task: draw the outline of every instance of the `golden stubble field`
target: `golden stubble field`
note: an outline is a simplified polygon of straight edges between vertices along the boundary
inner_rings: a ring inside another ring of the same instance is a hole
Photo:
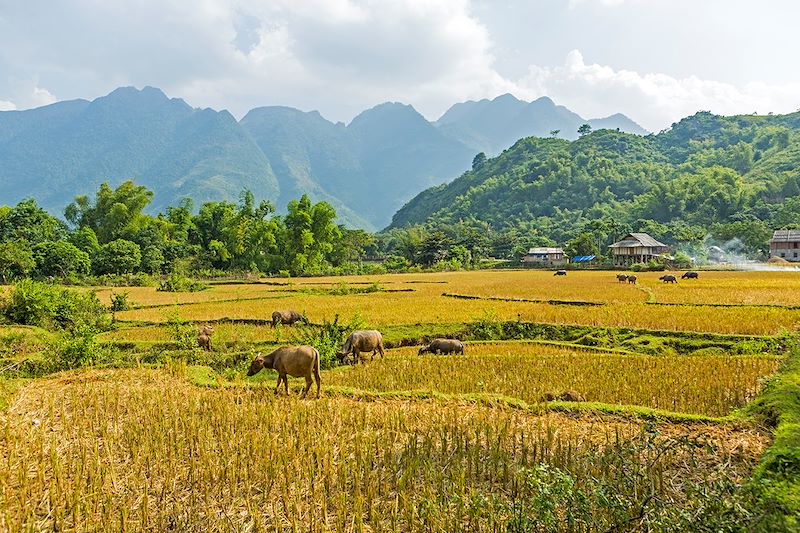
[[[322,371],[323,395],[318,401],[273,395],[274,372],[246,378],[243,363],[223,368],[188,366],[173,349],[158,367],[132,363],[133,368],[72,371],[34,380],[15,393],[8,408],[0,411],[0,531],[460,531],[547,530],[611,530],[644,528],[704,512],[704,498],[730,497],[730,487],[745,483],[772,437],[742,413],[784,361],[780,353],[733,355],[710,336],[711,347],[689,357],[667,350],[658,355],[516,340],[467,343],[464,356],[416,356],[417,347],[397,348],[370,364]],[[395,327],[398,336],[445,326],[506,319],[564,325],[613,326],[703,334],[774,335],[799,328],[800,273],[701,272],[699,280],[662,285],[658,273],[640,273],[638,286],[617,283],[613,272],[572,272],[564,279],[542,271],[494,271],[281,280],[219,284],[197,293],[162,293],[151,287],[96,289],[104,303],[115,293],[127,292],[134,309],[116,313],[117,327],[98,339],[140,343],[131,352],[138,357],[174,340],[176,323],[215,321],[214,351],[206,357],[227,362],[228,350],[251,354],[256,343],[291,343],[294,328],[271,329],[263,323],[276,308],[304,311],[312,321],[360,318],[365,327]],[[585,402],[558,405],[541,402],[544,394],[577,391]],[[21,349],[35,343],[22,340],[43,332],[3,328]],[[641,342],[667,342],[669,336],[647,331]]]
[[[161,370],[93,371],[38,381],[26,388],[0,423],[3,467],[0,471],[0,527],[4,530],[157,531],[497,531],[514,518],[513,503],[535,497],[538,485],[528,477],[573,476],[576,480],[600,479],[620,489],[613,497],[637,499],[639,490],[653,491],[672,505],[685,505],[687,480],[706,484],[723,479],[742,482],[769,442],[765,435],[751,429],[711,425],[652,424],[596,415],[525,414],[514,410],[429,401],[354,401],[330,397],[317,401],[275,398],[269,389],[199,389]],[[594,526],[612,528],[618,518],[598,506],[593,515]]]
[[[203,292],[174,294],[156,292],[154,288],[113,289],[117,292],[129,291],[131,303],[143,307],[116,314],[120,321],[162,323],[177,315],[182,319],[196,322],[226,319],[268,319],[274,309],[294,309],[306,313],[312,321],[359,315],[367,325],[377,327],[393,325],[468,322],[489,313],[502,320],[519,319],[532,322],[756,335],[771,335],[796,329],[800,323],[800,299],[800,272],[702,272],[699,280],[679,280],[678,284],[664,284],[657,279],[662,273],[640,273],[638,285],[618,284],[612,272],[571,272],[564,279],[542,271],[491,271],[328,278],[301,278],[284,285],[248,284],[215,285]],[[331,294],[324,291],[341,291],[342,287],[363,288],[375,283],[388,291],[362,294]],[[504,301],[480,299],[459,299],[448,297],[444,293],[483,298],[525,299],[530,301]],[[601,303],[597,306],[557,305],[547,301]],[[109,298],[110,288],[99,291],[100,298]],[[702,304],[726,305],[731,307],[714,307]]]

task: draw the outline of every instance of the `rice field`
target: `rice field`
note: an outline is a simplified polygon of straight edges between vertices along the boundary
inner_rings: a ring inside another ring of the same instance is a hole
[[[140,308],[117,313],[117,319],[124,322],[165,323],[175,316],[194,322],[228,320],[266,320],[274,309],[294,309],[306,313],[312,321],[331,320],[336,315],[349,318],[357,315],[374,327],[409,324],[465,323],[490,313],[502,320],[522,319],[529,322],[753,335],[772,335],[797,329],[800,324],[800,310],[784,307],[800,301],[800,273],[750,273],[702,272],[700,280],[682,281],[675,285],[663,285],[657,278],[662,273],[642,273],[637,286],[618,283],[611,272],[572,272],[565,278],[553,278],[552,273],[537,271],[499,271],[334,278],[303,278],[285,286],[258,284],[215,285],[199,293],[159,293],[153,288],[131,288],[129,299]],[[404,289],[410,292],[374,292],[363,294],[344,294],[319,292],[343,286],[362,287],[374,283],[385,289]],[[754,304],[771,306],[698,308],[697,304]],[[529,301],[448,298],[444,293],[484,298],[525,299]],[[595,306],[555,305],[546,301],[600,303]],[[677,304],[672,306],[649,306],[648,302]],[[104,289],[100,296],[107,297],[111,290]]]
[[[772,431],[757,424],[746,409],[787,360],[787,337],[744,338],[740,335],[775,336],[800,329],[800,273],[701,272],[699,280],[662,285],[658,273],[641,273],[637,286],[618,283],[613,272],[571,272],[563,279],[542,271],[491,271],[300,279],[220,283],[196,293],[157,292],[154,287],[98,288],[98,296],[108,304],[112,293],[127,292],[132,309],[115,313],[116,328],[98,335],[97,342],[116,341],[124,368],[79,370],[32,379],[0,379],[0,531],[146,531],[405,532],[576,531],[724,529],[719,520],[741,527],[746,505],[739,491],[772,441]],[[302,331],[291,327],[271,328],[265,323],[276,308],[304,311],[312,322],[359,319],[364,328],[382,329],[394,349],[369,364],[323,370],[320,401],[274,395],[275,372],[245,378],[246,364],[256,351],[296,342]],[[551,324],[578,334],[562,338],[526,333],[474,338],[507,340],[468,342],[464,356],[417,356],[418,345],[430,336],[468,332],[480,325],[519,320],[524,324]],[[30,328],[0,326],[0,350],[6,370],[44,349],[54,334]],[[196,324],[214,321],[213,352],[179,350],[178,329],[185,328],[191,345]],[[546,402],[542,398],[577,392],[580,402]],[[653,331],[602,330],[591,326]]]
[[[502,343],[498,344],[467,344],[464,356],[417,356],[415,347],[391,350],[383,360],[378,359],[368,365],[359,365],[347,372],[331,372],[325,376],[325,383],[376,391],[399,391],[418,390],[460,394],[491,394],[512,397],[531,403],[539,402],[545,393],[559,394],[566,390],[578,392],[585,401],[640,406],[677,412],[722,416],[752,400],[760,390],[764,378],[775,372],[781,360],[774,357],[737,357],[733,356],[663,357],[595,354],[529,343]]]
[[[516,524],[523,528],[566,527],[574,520],[591,520],[592,528],[609,529],[621,523],[636,523],[639,504],[649,511],[648,520],[674,521],[673,512],[692,509],[693,501],[686,492],[693,482],[710,490],[716,484],[743,481],[769,442],[760,432],[716,426],[653,425],[594,416],[530,415],[508,410],[419,402],[357,402],[332,398],[305,402],[275,398],[269,391],[198,389],[163,371],[100,371],[39,381],[26,388],[0,424],[3,467],[0,471],[0,529],[8,531],[44,530],[115,531],[495,531]],[[578,500],[558,491],[569,482]]]

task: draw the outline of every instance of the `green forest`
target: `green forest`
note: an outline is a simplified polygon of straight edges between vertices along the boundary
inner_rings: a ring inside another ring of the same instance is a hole
[[[387,233],[447,234],[453,226],[476,228],[493,242],[504,241],[507,247],[492,246],[495,257],[512,257],[529,245],[567,245],[567,250],[580,254],[604,254],[606,246],[630,231],[643,231],[701,260],[708,244],[724,245],[745,256],[764,259],[773,229],[800,225],[800,113],[762,116],[750,115],[726,117],[700,112],[673,125],[669,130],[643,137],[612,130],[592,131],[585,125],[577,141],[531,137],[520,140],[494,159],[478,153],[470,170],[452,182],[422,192],[396,213]],[[502,253],[510,247],[510,256]]]

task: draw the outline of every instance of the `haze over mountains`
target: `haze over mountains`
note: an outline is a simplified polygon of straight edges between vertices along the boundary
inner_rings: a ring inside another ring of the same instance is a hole
[[[197,206],[205,201],[236,200],[242,189],[250,189],[258,199],[269,199],[281,210],[288,201],[306,193],[315,200],[326,200],[336,207],[340,221],[350,226],[374,230],[385,227],[403,204],[428,187],[450,181],[469,168],[475,153],[482,151],[493,156],[523,136],[549,136],[552,130],[560,130],[559,137],[570,139],[577,137],[577,127],[583,123],[640,134],[647,132],[623,115],[588,121],[545,97],[528,103],[506,94],[493,100],[456,104],[436,122],[430,122],[409,105],[386,103],[360,113],[348,125],[330,122],[317,113],[277,106],[254,108],[238,122],[229,112],[195,108],[150,86],[140,90],[126,86],[93,101],[79,100],[61,102],[33,110],[0,112],[0,203],[11,204],[29,196],[57,215],[78,194],[92,194],[104,180],[115,185],[129,178],[155,191],[153,209],[159,210],[190,196]]]

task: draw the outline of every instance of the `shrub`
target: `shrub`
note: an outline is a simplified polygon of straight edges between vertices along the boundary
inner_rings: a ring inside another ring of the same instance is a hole
[[[27,280],[23,280],[14,286],[8,298],[4,303],[2,311],[6,319],[13,323],[42,327],[48,329],[70,329],[83,324],[103,329],[107,324],[105,310],[94,292],[81,292],[63,287]]]
[[[173,340],[179,350],[190,350],[199,349],[197,338],[197,332],[194,326],[189,322],[181,318],[177,311],[169,315],[167,322],[172,334]]]
[[[125,311],[130,309],[130,304],[128,299],[129,293],[127,292],[119,293],[111,292],[111,307],[112,312],[116,312]]]
[[[164,280],[160,284],[156,290],[164,292],[198,292],[207,289],[208,285],[203,283],[180,275],[176,273],[172,273]]]
[[[320,352],[320,368],[325,369],[334,367],[339,363],[336,354],[344,342],[347,335],[354,330],[360,329],[363,325],[362,319],[356,315],[346,324],[339,324],[339,315],[337,314],[332,322],[326,319],[319,325],[307,325],[295,328],[293,343],[313,346]]]

